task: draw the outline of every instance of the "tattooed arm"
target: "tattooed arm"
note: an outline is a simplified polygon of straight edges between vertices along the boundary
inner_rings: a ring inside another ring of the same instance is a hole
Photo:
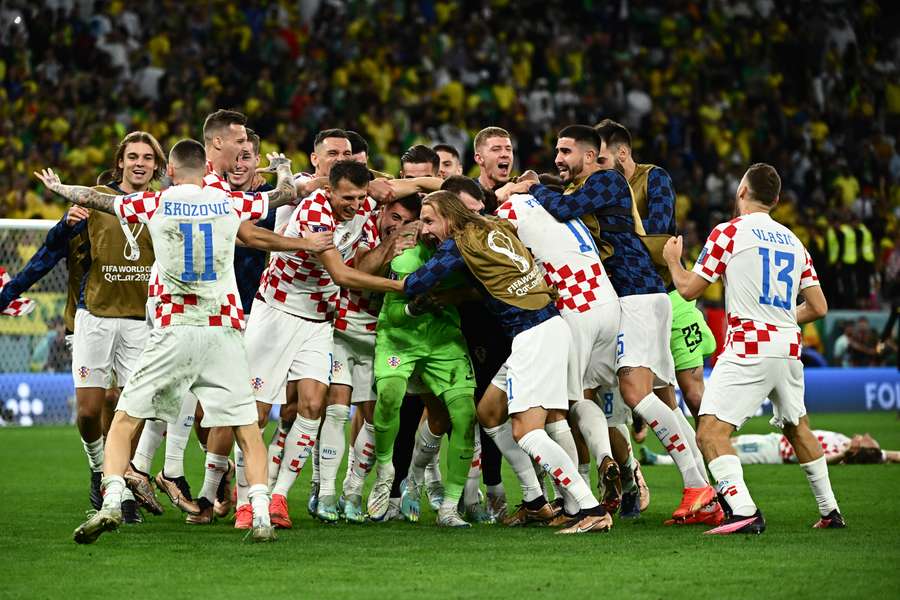
[[[269,193],[269,208],[276,208],[295,201],[297,197],[297,191],[293,179],[293,174],[291,170],[291,160],[279,153],[270,153],[266,155],[269,162],[268,166],[257,170],[257,172],[264,173],[277,173],[276,189]]]
[[[75,204],[114,215],[114,200],[116,196],[98,192],[88,187],[62,184],[57,174],[51,169],[45,169],[39,172],[34,172],[35,176],[50,190]]]

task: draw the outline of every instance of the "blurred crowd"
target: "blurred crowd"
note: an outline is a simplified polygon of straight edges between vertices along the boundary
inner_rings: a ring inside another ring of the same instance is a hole
[[[470,167],[472,134],[486,125],[499,125],[513,133],[518,169],[552,170],[555,133],[561,125],[612,117],[632,128],[637,161],[658,163],[671,173],[678,193],[678,217],[694,256],[712,225],[730,216],[734,191],[749,162],[772,162],[782,175],[784,190],[776,218],[793,228],[810,249],[832,308],[874,308],[896,301],[898,293],[900,190],[900,36],[891,1],[670,0],[418,1],[263,0],[135,3],[81,0],[1,1],[0,7],[0,217],[57,218],[64,208],[47,197],[29,174],[39,166],[54,166],[70,182],[88,184],[108,165],[117,142],[130,130],[147,129],[167,146],[181,137],[198,136],[204,115],[218,107],[241,109],[264,139],[263,150],[277,148],[292,157],[296,171],[307,168],[313,135],[327,126],[355,129],[368,138],[374,168],[397,173],[402,150],[417,142],[454,144]],[[721,302],[713,291],[706,301]]]

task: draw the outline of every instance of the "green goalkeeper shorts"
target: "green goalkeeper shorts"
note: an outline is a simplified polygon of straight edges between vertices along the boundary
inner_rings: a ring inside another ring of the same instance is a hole
[[[464,344],[461,339],[459,343],[448,344],[430,350],[422,344],[404,351],[386,344],[376,343],[374,374],[376,382],[389,377],[401,377],[407,380],[417,374],[436,397],[450,390],[476,388],[473,368]]]
[[[696,308],[696,301],[687,302],[674,290],[668,294],[672,305],[672,325],[670,346],[674,361],[676,372],[702,366],[705,357],[714,353],[716,349],[716,341],[700,310]]]

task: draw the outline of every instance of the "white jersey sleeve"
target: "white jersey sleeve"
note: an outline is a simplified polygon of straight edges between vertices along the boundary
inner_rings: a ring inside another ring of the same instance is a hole
[[[798,291],[819,283],[807,251],[790,230],[772,219],[768,214],[760,212],[742,216],[714,227],[692,271],[712,283],[722,277],[725,287],[725,301],[728,325],[725,353],[739,358],[756,357],[800,358],[801,336],[795,313]]]
[[[530,195],[521,194],[513,196],[499,207],[495,214],[508,221],[516,227],[520,239],[531,251],[536,261],[544,270],[546,282],[557,289],[560,296],[556,306],[561,310],[584,312],[595,306],[619,300],[602,264],[594,241],[588,229],[579,218],[562,223],[558,221],[551,215]]]

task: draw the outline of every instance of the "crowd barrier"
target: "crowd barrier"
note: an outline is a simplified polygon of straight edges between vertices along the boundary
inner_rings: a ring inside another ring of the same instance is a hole
[[[824,412],[900,411],[900,372],[894,368],[810,368],[805,371],[806,390],[805,400],[809,413]],[[72,423],[74,415],[74,386],[70,374],[2,373],[0,377],[0,397],[3,403],[3,420],[10,424],[31,425]],[[771,412],[771,408],[764,405],[761,413]]]

